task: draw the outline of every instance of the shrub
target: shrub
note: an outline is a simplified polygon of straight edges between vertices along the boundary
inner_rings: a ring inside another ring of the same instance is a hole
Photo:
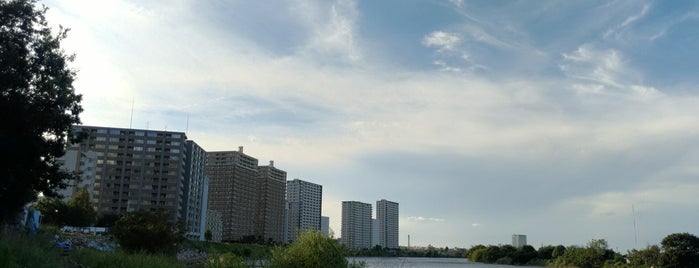
[[[134,252],[144,251],[150,253],[154,253],[175,254],[179,245],[184,239],[183,235],[177,230],[171,220],[170,214],[161,210],[156,212],[142,211],[127,213],[122,217],[110,228],[110,232],[117,240],[122,248],[127,251]]]
[[[286,268],[303,267],[341,267],[343,268],[348,267],[348,262],[345,257],[345,253],[338,243],[331,238],[326,237],[317,231],[307,231],[300,234],[296,242],[287,248],[277,248],[272,252],[272,256],[269,262],[269,267],[282,267]]]

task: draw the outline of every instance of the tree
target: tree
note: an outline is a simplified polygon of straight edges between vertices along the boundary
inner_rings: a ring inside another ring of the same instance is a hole
[[[208,243],[209,242],[212,240],[212,231],[210,229],[206,229],[205,233],[204,237],[205,235],[205,239]]]
[[[62,226],[66,224],[65,214],[71,214],[67,212],[69,211],[68,205],[59,198],[55,197],[46,197],[41,199],[34,205],[34,209],[35,209],[41,212],[43,224],[47,224],[57,226]]]
[[[660,263],[661,267],[695,267],[699,266],[699,238],[689,233],[675,233],[667,236],[661,241],[661,243],[663,250],[660,257]]]
[[[141,210],[142,211],[130,212],[120,218],[109,231],[117,240],[123,249],[133,252],[145,251],[151,253],[159,253],[172,254],[176,253],[178,245],[184,240],[183,236],[177,229],[174,224],[170,222],[171,215],[165,211],[159,210],[154,212]]]
[[[653,245],[641,250],[632,249],[627,255],[628,263],[633,267],[657,267],[659,263],[660,253],[660,249],[657,245]]]
[[[41,191],[46,196],[57,196],[55,189],[65,187],[65,181],[74,175],[62,170],[56,160],[65,153],[66,144],[71,141],[77,142],[77,137],[71,134],[71,125],[80,123],[79,114],[82,110],[80,103],[82,97],[74,92],[73,83],[76,73],[66,65],[73,60],[73,55],[67,55],[60,47],[60,42],[66,37],[67,29],[60,28],[57,33],[53,34],[45,19],[46,8],[35,8],[35,0],[0,0],[0,110],[3,126],[0,130],[0,151],[2,155],[0,162],[0,222],[7,222],[15,216],[25,204],[35,200]]]
[[[348,267],[348,263],[345,257],[345,252],[339,244],[331,238],[325,236],[318,231],[305,231],[300,233],[296,242],[287,248],[277,248],[272,252],[272,256],[269,262],[269,267],[287,267],[291,268],[296,267]]]
[[[92,205],[90,199],[89,194],[86,187],[82,187],[78,192],[74,194],[70,203],[68,206],[69,210],[72,214],[69,218],[67,224],[73,226],[89,226],[95,223],[96,219],[96,214],[95,210]]]

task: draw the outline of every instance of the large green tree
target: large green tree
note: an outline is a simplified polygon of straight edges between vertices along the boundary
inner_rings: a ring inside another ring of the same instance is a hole
[[[661,243],[663,250],[660,256],[660,263],[661,267],[699,267],[699,238],[693,234],[685,233],[675,233],[667,236],[661,241]]]
[[[53,33],[45,18],[46,8],[38,8],[34,0],[0,0],[0,117],[2,124],[0,131],[0,205],[0,222],[7,222],[27,203],[35,200],[40,191],[47,196],[55,196],[57,188],[65,187],[65,181],[74,175],[62,170],[56,159],[64,155],[66,144],[75,137],[70,133],[71,125],[80,123],[79,114],[82,110],[80,103],[82,97],[74,92],[73,83],[76,73],[67,64],[74,59],[60,48],[60,43],[66,36],[68,30],[61,28]]]

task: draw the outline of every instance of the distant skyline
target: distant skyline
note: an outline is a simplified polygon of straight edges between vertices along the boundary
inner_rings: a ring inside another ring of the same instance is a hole
[[[62,47],[77,58],[71,66],[79,70],[75,90],[83,96],[81,119],[85,125],[129,127],[133,102],[133,128],[182,131],[208,151],[235,150],[239,145],[263,163],[273,159],[277,167],[288,172],[288,179],[299,178],[323,185],[322,215],[330,216],[330,227],[338,236],[341,222],[341,199],[372,203],[379,197],[400,203],[400,245],[410,245],[464,247],[479,244],[510,244],[511,234],[526,234],[528,243],[537,247],[543,244],[583,245],[592,239],[605,238],[611,248],[623,251],[659,243],[667,234],[681,232],[699,233],[699,167],[699,94],[696,71],[699,67],[699,1],[468,1],[464,0],[320,1],[46,1],[48,24],[72,28]],[[634,205],[638,242],[634,243]]]

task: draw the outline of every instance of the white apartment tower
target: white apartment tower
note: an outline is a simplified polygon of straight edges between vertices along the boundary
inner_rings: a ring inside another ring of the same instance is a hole
[[[341,228],[342,236],[341,242],[351,249],[366,249],[371,247],[372,237],[372,209],[371,204],[358,202],[359,201],[342,201],[342,224]]]
[[[385,248],[396,249],[398,248],[399,228],[399,204],[397,203],[383,199],[376,202],[377,210],[376,216],[379,223],[379,245]]]
[[[512,237],[512,246],[516,248],[521,248],[526,245],[527,245],[526,236],[526,235],[517,234],[513,234]]]
[[[299,231],[312,230],[321,230],[322,189],[323,186],[297,179],[287,181],[286,197],[287,203],[287,231],[286,231],[288,242],[292,243],[295,242]]]

